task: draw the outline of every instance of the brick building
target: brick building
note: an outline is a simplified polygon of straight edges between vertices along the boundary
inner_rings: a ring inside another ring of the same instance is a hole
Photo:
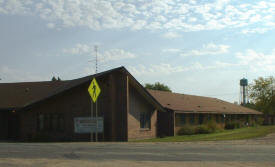
[[[104,131],[98,135],[99,141],[127,141],[130,139],[153,138],[157,136],[157,115],[158,111],[163,112],[165,111],[161,105],[151,95],[123,66],[115,69],[78,79],[65,81],[26,82],[22,83],[0,83],[0,140],[34,141],[36,140],[59,141],[90,141],[90,134],[84,134],[76,133],[74,127],[74,118],[81,117],[91,117],[91,107],[94,111],[96,106],[92,104],[87,90],[93,78],[95,77],[101,89],[101,93],[97,101],[98,116],[104,118]]]
[[[258,117],[261,117],[262,113],[251,109],[234,104],[227,102],[214,98],[182,94],[153,90],[148,90],[160,103],[168,112],[159,112],[158,117],[159,121],[158,121],[160,132],[159,130],[159,135],[164,136],[172,136],[176,135],[180,128],[186,125],[194,125],[205,124],[211,120],[219,124],[223,125],[227,122],[239,121],[246,125],[249,125],[254,123]]]

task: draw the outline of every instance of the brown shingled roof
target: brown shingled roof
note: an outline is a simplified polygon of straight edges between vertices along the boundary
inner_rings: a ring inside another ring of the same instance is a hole
[[[218,99],[214,98],[198,96],[182,94],[168,92],[155,90],[148,90],[152,96],[156,98],[162,105],[165,108],[173,110],[177,112],[184,112],[205,113],[213,113],[232,114],[261,114],[261,112],[234,104]]]
[[[42,99],[46,97],[52,92],[56,91],[65,85],[68,84],[68,81],[46,81],[44,82],[33,82],[13,83],[0,83],[0,93],[1,91],[0,98],[0,108],[9,109],[14,109],[23,107],[30,103],[35,101],[39,99]]]
[[[43,100],[51,97],[62,92],[89,81],[94,77],[99,77],[111,72],[119,70],[127,70],[123,67],[120,67],[113,69],[93,75],[77,79],[64,81],[55,81],[33,82],[11,83],[0,83],[0,109],[5,110],[10,110],[23,108],[30,105]]]
[[[41,101],[52,97],[53,96],[87,82],[90,82],[92,78],[104,76],[105,74],[110,73],[116,71],[122,71],[127,73],[130,77],[131,83],[136,85],[136,87],[139,91],[143,92],[144,97],[157,107],[160,111],[165,111],[161,105],[138,81],[128,72],[126,68],[122,67],[117,68],[113,69],[93,75],[92,75],[77,79],[64,81],[55,81],[33,82],[11,83],[0,83],[0,110],[12,110],[21,109]]]

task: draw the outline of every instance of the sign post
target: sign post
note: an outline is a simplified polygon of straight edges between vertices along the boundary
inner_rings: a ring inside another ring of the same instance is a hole
[[[95,78],[94,77],[88,89],[88,91],[91,97],[91,99],[96,106],[95,117],[98,118],[97,105],[97,101],[98,97],[101,92],[101,90]],[[98,124],[96,124],[96,139],[95,139],[97,142],[98,138]],[[93,118],[93,106],[91,101],[91,118]],[[93,133],[93,132],[91,132],[91,139],[92,141]]]
[[[91,98],[91,120],[93,117],[93,103]],[[91,133],[90,138],[91,136],[91,142],[93,142],[93,137],[94,139],[93,134],[93,133],[94,132],[90,131]]]

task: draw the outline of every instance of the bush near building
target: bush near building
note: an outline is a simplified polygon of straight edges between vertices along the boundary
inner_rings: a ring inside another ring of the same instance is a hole
[[[200,125],[190,125],[188,124],[179,129],[177,135],[185,135],[204,134],[208,134],[218,132],[225,130],[229,130],[241,128],[251,126],[253,127],[254,126],[262,125],[263,119],[259,119],[256,121],[250,122],[250,124],[246,124],[246,123],[242,121],[238,121],[226,122],[223,126],[222,124],[218,124],[214,121],[213,120],[208,122],[208,123]]]
[[[188,125],[188,124],[184,126],[178,131],[178,135],[187,135],[202,134],[206,134],[213,133],[218,131],[222,131],[223,129],[223,127],[215,122],[216,121],[210,121],[206,124],[200,125]]]

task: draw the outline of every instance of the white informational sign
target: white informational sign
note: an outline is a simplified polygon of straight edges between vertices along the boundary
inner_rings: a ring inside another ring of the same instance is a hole
[[[89,133],[93,132],[93,133],[97,132],[102,133],[103,131],[103,118],[101,117],[78,117],[74,118],[74,129],[75,133]]]

